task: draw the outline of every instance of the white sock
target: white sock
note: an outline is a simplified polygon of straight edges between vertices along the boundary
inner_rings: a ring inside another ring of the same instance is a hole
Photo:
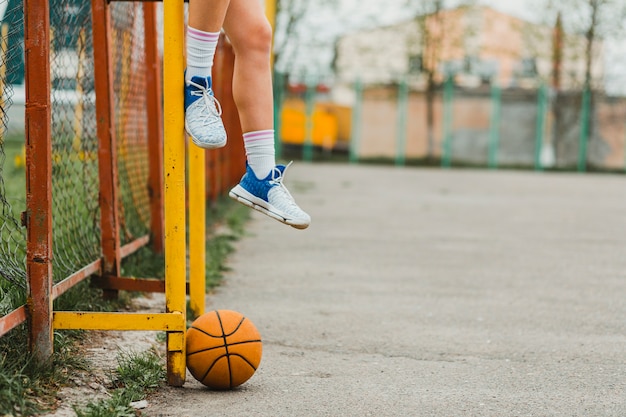
[[[186,79],[189,80],[194,76],[198,76],[205,78],[211,75],[214,58],[220,32],[206,32],[195,29],[189,26],[187,29],[186,43],[187,55],[186,59],[187,63],[186,74]]]
[[[270,130],[265,130],[249,132],[243,135],[245,148],[248,164],[258,179],[265,179],[274,168],[276,164],[275,160],[274,129]]]

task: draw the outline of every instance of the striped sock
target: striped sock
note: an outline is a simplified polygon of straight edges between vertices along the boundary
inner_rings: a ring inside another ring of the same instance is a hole
[[[270,130],[265,130],[249,132],[243,135],[248,164],[258,179],[265,179],[276,165],[275,158],[274,135],[274,129]]]
[[[195,29],[188,26],[186,39],[187,57],[187,62],[186,77],[188,81],[194,76],[199,76],[203,78],[211,76],[212,68],[215,52],[219,37],[220,32],[206,32]]]

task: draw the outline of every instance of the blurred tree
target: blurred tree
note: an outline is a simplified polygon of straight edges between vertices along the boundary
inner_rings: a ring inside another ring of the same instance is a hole
[[[448,33],[453,29],[453,22],[449,17],[451,13],[446,13],[444,0],[406,0],[406,7],[410,9],[415,16],[415,21],[418,27],[418,32],[421,43],[422,57],[422,72],[426,79],[426,103],[427,149],[427,157],[430,159],[434,158],[435,150],[434,105],[436,91],[443,80],[437,78],[441,75],[441,64],[445,47],[449,45]],[[476,0],[457,1],[459,8],[472,6],[476,4]],[[444,74],[444,78],[451,77],[455,74]]]
[[[579,56],[574,58],[582,59],[584,63],[584,70],[580,81],[583,91],[590,92],[594,90],[603,89],[602,78],[594,78],[594,75],[603,76],[594,72],[597,60],[602,59],[602,41],[609,38],[622,36],[626,31],[626,0],[543,0],[545,3],[543,9],[548,11],[547,15],[554,19],[553,58],[552,73],[552,86],[554,94],[552,109],[554,120],[553,138],[556,153],[560,154],[561,136],[557,133],[577,124],[575,120],[566,120],[561,108],[560,95],[563,63],[569,57],[562,51],[567,47],[565,43],[566,33],[572,33],[583,34],[585,42],[584,47]],[[593,139],[594,125],[594,118],[590,117],[586,135]],[[594,95],[590,93],[589,108],[592,115],[595,107],[595,100]]]
[[[286,79],[289,79],[295,69],[294,65],[297,61],[294,59],[300,46],[304,44],[310,45],[314,43],[314,40],[306,38],[312,36],[311,32],[302,27],[303,22],[308,15],[313,12],[323,8],[336,8],[341,0],[319,0],[315,1],[303,0],[277,0],[276,7],[276,28],[274,50],[275,63],[277,71],[285,75]]]
[[[443,0],[429,0],[427,1],[418,1],[422,9],[420,14],[418,8],[418,13],[416,21],[418,25],[422,40],[423,62],[423,70],[426,76],[426,110],[427,140],[428,146],[427,151],[427,155],[429,159],[434,157],[435,144],[434,131],[434,99],[437,86],[435,82],[435,77],[438,65],[441,60],[442,48],[443,42],[446,35],[445,19],[443,13]]]
[[[585,88],[598,88],[601,80],[594,80],[593,71],[595,60],[601,58],[598,50],[601,46],[601,41],[612,37],[616,37],[626,33],[626,0],[544,0],[543,10],[548,10],[547,14],[553,23],[556,19],[559,30],[571,33],[578,33],[583,35],[585,39],[585,47],[583,52],[584,66],[584,71],[581,83]],[[561,74],[552,74],[558,79]],[[554,57],[565,58],[562,54]]]
[[[292,62],[294,61],[289,59],[289,55],[293,54],[294,48],[289,49],[289,44],[297,44],[300,40],[300,32],[296,30],[300,22],[307,12],[311,7],[311,3],[303,0],[278,0],[276,10],[276,31],[274,49],[276,69],[287,76],[292,70]]]

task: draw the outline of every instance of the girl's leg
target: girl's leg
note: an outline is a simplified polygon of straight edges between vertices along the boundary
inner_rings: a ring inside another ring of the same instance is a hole
[[[248,168],[239,185],[235,186],[229,193],[231,197],[280,221],[302,230],[310,225],[310,215],[300,209],[282,183],[284,173],[287,168],[275,164],[273,99],[272,76],[270,59],[272,38],[272,30],[259,0],[231,0],[224,22],[223,27],[234,49],[235,57],[233,80],[233,97],[237,106],[244,135],[244,142],[248,163]]]
[[[222,28],[229,4],[231,0],[190,0],[189,3],[188,26],[201,31],[208,32],[220,32]]]
[[[273,96],[270,58],[272,38],[272,29],[265,15],[260,0],[231,0],[223,25],[225,32],[232,44],[235,54],[235,65],[233,77],[233,95],[239,111],[243,132],[273,129]]]
[[[231,0],[190,0],[186,47],[187,51],[187,63],[185,81],[185,127],[194,144],[207,149],[223,147],[226,143],[226,133],[221,118],[221,109],[212,92],[211,77],[213,63],[220,32]]]
[[[233,46],[235,57],[233,80],[233,96],[239,113],[248,163],[258,178],[262,179],[268,176],[275,166],[275,155],[273,121],[273,96],[270,60],[272,33],[272,29],[265,16],[263,8],[258,0],[231,0],[224,22],[224,29]]]

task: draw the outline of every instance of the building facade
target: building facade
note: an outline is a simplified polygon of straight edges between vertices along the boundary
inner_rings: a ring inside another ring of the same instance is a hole
[[[542,83],[550,84],[555,66],[554,52],[556,28],[534,24],[484,6],[465,6],[454,9],[445,10],[436,15],[412,18],[394,25],[347,34],[338,40],[336,47],[335,69],[338,89],[353,84],[358,78],[363,84],[390,85],[406,78],[413,89],[425,90],[430,74],[435,84],[440,84],[448,77],[452,77],[458,86],[473,87],[492,83],[503,88],[535,88]],[[564,90],[579,89],[584,82],[586,41],[583,36],[561,33],[560,87]],[[601,85],[603,72],[602,53],[602,44],[598,42],[593,61],[592,76],[594,85]]]

